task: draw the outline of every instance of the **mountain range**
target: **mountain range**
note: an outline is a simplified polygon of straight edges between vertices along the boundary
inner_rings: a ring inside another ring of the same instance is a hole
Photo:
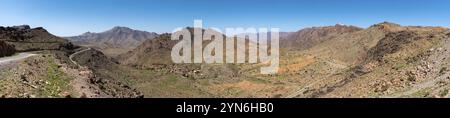
[[[117,55],[128,51],[135,48],[143,42],[149,39],[152,39],[158,36],[158,34],[153,32],[148,32],[144,31],[136,30],[126,27],[121,27],[118,26],[106,31],[98,33],[87,32],[78,36],[66,37],[68,39],[72,42],[77,45],[81,45],[94,47],[100,50],[106,54],[109,55]]]
[[[138,35],[147,38],[139,40],[132,38],[138,31],[122,27],[117,27],[102,33],[86,33],[84,37],[101,37],[97,39],[81,40],[86,38],[73,38],[69,40],[82,46],[73,45],[67,40],[51,35],[42,28],[29,28],[29,26],[11,27],[0,27],[0,48],[13,48],[19,52],[40,51],[34,56],[8,64],[2,64],[0,76],[7,79],[0,79],[0,96],[9,97],[125,97],[240,97],[299,98],[322,97],[328,98],[345,97],[355,98],[365,97],[450,97],[450,45],[450,30],[444,27],[424,26],[405,26],[388,22],[381,22],[366,28],[338,24],[331,26],[304,28],[296,32],[285,32],[280,34],[280,67],[277,74],[266,75],[260,74],[260,68],[267,65],[263,63],[257,64],[173,64],[170,58],[171,48],[179,41],[170,39],[170,33],[148,36]],[[107,48],[114,48],[123,52],[118,54],[105,53]],[[133,40],[140,43],[119,43],[123,40]],[[210,41],[204,41],[205,46]]]
[[[332,26],[305,28],[296,32],[286,32],[281,35],[281,47],[280,68],[277,75],[260,75],[258,68],[262,66],[257,64],[229,65],[219,68],[209,65],[200,64],[187,66],[170,63],[170,48],[176,43],[167,36],[160,37],[155,40],[147,41],[130,52],[120,56],[119,62],[143,69],[157,70],[166,69],[170,72],[184,74],[188,78],[198,78],[198,76],[206,76],[210,80],[197,80],[193,83],[207,82],[208,86],[201,91],[210,91],[204,94],[226,97],[247,97],[251,96],[266,97],[444,97],[448,95],[439,93],[449,93],[446,88],[450,87],[449,80],[435,78],[447,78],[448,67],[450,62],[439,62],[447,59],[448,50],[446,45],[449,40],[449,29],[442,27],[414,26],[402,26],[398,24],[386,22],[373,25],[368,28],[360,28],[353,26],[339,24]],[[223,83],[225,79],[230,79],[235,81]],[[231,87],[236,93],[230,92]],[[221,74],[215,74],[218,70]],[[229,76],[218,76],[220,75],[231,75]]]

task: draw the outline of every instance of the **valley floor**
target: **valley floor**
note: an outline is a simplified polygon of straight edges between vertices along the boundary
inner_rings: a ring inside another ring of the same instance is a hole
[[[342,97],[361,98],[400,97],[449,97],[450,84],[449,73],[443,73],[438,76],[423,77],[423,80],[407,80],[407,74],[411,69],[406,67],[399,71],[391,71],[392,66],[384,66],[368,74],[356,77],[351,77],[354,69],[351,65],[340,61],[303,52],[293,51],[295,52],[288,52],[282,57],[280,73],[276,75],[262,75],[258,74],[260,65],[237,65],[240,74],[235,76],[227,77],[207,78],[201,79],[193,77],[186,77],[181,74],[175,74],[170,72],[170,68],[151,70],[153,69],[138,69],[130,67],[124,67],[116,72],[127,73],[121,78],[143,93],[145,97],[170,98],[197,97],[230,98],[291,98],[298,97],[302,98],[319,97],[327,97],[338,98]],[[412,63],[410,67],[415,67],[419,64]],[[445,64],[435,64],[445,67]],[[433,71],[439,71],[438,67]],[[431,75],[439,75],[435,74],[428,73]],[[440,57],[445,57],[445,54]]]

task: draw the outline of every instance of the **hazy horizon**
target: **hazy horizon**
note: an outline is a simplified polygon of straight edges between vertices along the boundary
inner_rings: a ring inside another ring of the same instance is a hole
[[[275,27],[284,32],[293,32],[308,27],[333,25],[339,23],[366,28],[374,24],[386,21],[404,25],[427,26],[437,26],[450,27],[450,8],[446,5],[450,4],[450,1],[441,0],[421,1],[402,0],[394,1],[383,0],[371,1],[344,0],[342,1],[326,1],[322,0],[314,1],[299,1],[287,0],[279,1],[271,0],[262,2],[260,1],[239,1],[235,0],[227,1],[214,1],[198,0],[194,1],[172,0],[137,0],[131,3],[124,0],[98,0],[94,1],[82,0],[4,0],[0,6],[0,26],[9,26],[26,24],[35,27],[43,27],[53,34],[60,36],[72,36],[79,35],[86,32],[102,32],[110,29],[116,26],[123,26],[138,30],[161,33],[169,32],[178,27],[192,26],[195,19],[202,19],[205,27],[214,27],[222,29],[228,27]]]

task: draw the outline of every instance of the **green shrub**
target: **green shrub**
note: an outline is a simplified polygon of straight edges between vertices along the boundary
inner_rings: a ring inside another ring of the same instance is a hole
[[[46,80],[46,85],[43,87],[42,92],[43,97],[51,96],[54,97],[63,97],[65,96],[61,96],[60,93],[66,91],[67,93],[70,89],[69,85],[70,83],[70,78],[63,72],[58,69],[58,65],[56,64],[52,58],[48,58],[48,64],[46,76],[44,79]]]

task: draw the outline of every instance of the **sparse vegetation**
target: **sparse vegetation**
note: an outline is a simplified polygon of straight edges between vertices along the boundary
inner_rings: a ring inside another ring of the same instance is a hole
[[[77,54],[73,59],[79,64],[88,68],[71,68],[64,65],[71,60],[67,56],[80,51],[72,49],[60,54],[48,51],[47,53],[56,54],[56,57],[48,56],[45,61],[40,60],[23,63],[25,67],[18,70],[35,69],[38,73],[29,78],[22,76],[29,76],[28,71],[8,74],[8,81],[0,81],[0,87],[11,88],[8,84],[17,85],[25,83],[31,78],[39,78],[32,82],[41,81],[45,84],[29,86],[25,85],[27,90],[16,92],[21,93],[35,90],[39,92],[37,97],[64,97],[67,93],[71,93],[71,80],[89,79],[89,83],[82,83],[100,88],[102,93],[116,97],[126,94],[132,96],[138,91],[143,93],[147,97],[283,97],[287,96],[298,97],[381,97],[399,93],[398,97],[429,97],[435,94],[443,95],[448,94],[448,90],[436,92],[436,86],[428,86],[414,90],[412,85],[419,85],[437,76],[443,76],[448,70],[448,64],[450,58],[440,58],[447,57],[447,48],[442,46],[441,40],[436,40],[430,37],[442,36],[442,32],[437,33],[433,28],[423,27],[404,27],[396,24],[384,23],[380,25],[375,25],[367,29],[363,29],[344,26],[332,26],[306,29],[293,34],[298,36],[291,39],[293,41],[280,42],[281,51],[279,74],[263,75],[259,73],[261,67],[268,64],[173,64],[170,58],[171,48],[178,42],[170,40],[170,34],[161,35],[154,39],[145,41],[142,45],[128,53],[121,55],[114,59],[99,51],[95,48]],[[29,45],[22,42],[15,42],[25,44],[21,46],[29,49]],[[47,45],[45,41],[40,45],[32,45],[37,46]],[[448,61],[441,64],[436,61]],[[44,35],[45,31],[37,34]],[[441,52],[437,53],[437,46]],[[375,93],[373,88],[379,89]],[[28,97],[26,94],[20,97]],[[53,37],[47,35],[42,37]],[[80,77],[82,74],[87,76]]]
[[[65,97],[61,95],[64,93],[62,92],[66,92],[68,93],[70,89],[69,82],[70,84],[70,78],[64,73],[59,70],[58,66],[54,61],[54,60],[50,58],[46,58],[48,59],[47,76],[43,79],[47,82],[44,83],[46,84],[43,89],[42,91],[42,95],[45,97],[49,96],[56,97]]]
[[[262,79],[263,78],[253,78],[249,79],[256,83],[265,84],[270,83],[270,81]],[[277,78],[280,79],[282,78]]]
[[[427,88],[416,92],[409,96],[408,97],[416,98],[420,98],[427,97],[431,94],[428,92],[432,89],[431,88]]]
[[[398,63],[400,64],[396,64],[393,69],[398,70],[399,70],[404,68],[408,65],[404,63]]]
[[[445,90],[441,90],[439,93],[440,96],[442,97],[448,95],[449,90],[447,89],[443,89]]]

